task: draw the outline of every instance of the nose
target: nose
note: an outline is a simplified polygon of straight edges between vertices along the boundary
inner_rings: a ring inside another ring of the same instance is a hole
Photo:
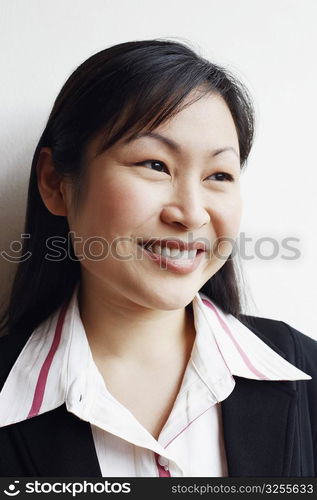
[[[210,222],[210,216],[208,211],[205,206],[201,192],[192,186],[186,187],[178,188],[178,193],[173,192],[171,203],[165,204],[161,211],[161,220],[165,223],[184,227],[188,230],[193,230],[198,229],[209,222]]]

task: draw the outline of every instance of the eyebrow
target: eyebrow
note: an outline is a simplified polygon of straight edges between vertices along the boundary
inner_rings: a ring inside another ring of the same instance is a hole
[[[170,149],[178,153],[182,152],[182,147],[177,143],[171,139],[165,136],[155,132],[146,132],[133,135],[126,140],[125,143],[129,143],[136,140],[141,138],[146,137],[152,138],[159,141],[165,145]],[[214,157],[224,152],[229,151],[233,152],[240,160],[239,155],[235,148],[229,146],[225,147],[216,149],[209,152],[208,156]]]

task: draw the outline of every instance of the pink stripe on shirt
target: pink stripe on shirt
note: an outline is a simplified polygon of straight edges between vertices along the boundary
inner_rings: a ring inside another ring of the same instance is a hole
[[[30,418],[36,416],[40,410],[41,406],[44,396],[47,379],[50,367],[57,349],[60,342],[61,334],[65,316],[67,309],[68,303],[65,303],[62,307],[59,315],[52,344],[48,354],[41,368],[34,393],[32,405],[27,418]]]
[[[247,367],[253,373],[262,380],[268,380],[270,379],[256,369],[246,354],[237,342],[234,336],[225,321],[221,317],[216,309],[212,303],[205,299],[202,299],[203,303],[213,310],[220,324],[224,330],[229,336]]]

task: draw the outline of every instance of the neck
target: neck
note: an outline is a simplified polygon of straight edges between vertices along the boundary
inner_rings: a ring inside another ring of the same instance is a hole
[[[154,310],[136,304],[132,301],[118,297],[95,283],[82,279],[80,285],[78,293],[78,302],[80,314],[91,350],[95,360],[117,359],[123,361],[140,363],[144,366],[162,362],[162,359],[172,359],[180,356],[188,361],[195,337],[195,331],[191,304],[185,308],[174,310]]]

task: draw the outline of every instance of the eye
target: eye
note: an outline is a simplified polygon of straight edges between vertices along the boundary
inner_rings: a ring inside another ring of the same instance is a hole
[[[149,169],[154,170],[160,172],[164,172],[164,169],[169,173],[165,163],[157,160],[145,160],[147,161],[137,163],[134,165],[140,166],[149,165],[155,167]],[[213,177],[216,176],[216,180],[221,182],[226,181],[227,181],[231,182],[235,180],[233,176],[233,175],[230,174],[225,172],[218,172],[216,173],[211,175],[206,178],[209,180]]]
[[[214,176],[218,177],[217,178],[216,180],[223,182],[223,181],[227,181],[231,182],[235,180],[234,179],[233,175],[230,174],[225,172],[218,172],[214,174],[213,174],[206,179],[208,179]]]
[[[137,166],[142,166],[148,164],[152,165],[155,167],[149,169],[155,170],[159,172],[163,172],[165,168],[167,171],[167,168],[165,164],[163,162],[155,160],[147,160],[147,161],[136,163]]]

